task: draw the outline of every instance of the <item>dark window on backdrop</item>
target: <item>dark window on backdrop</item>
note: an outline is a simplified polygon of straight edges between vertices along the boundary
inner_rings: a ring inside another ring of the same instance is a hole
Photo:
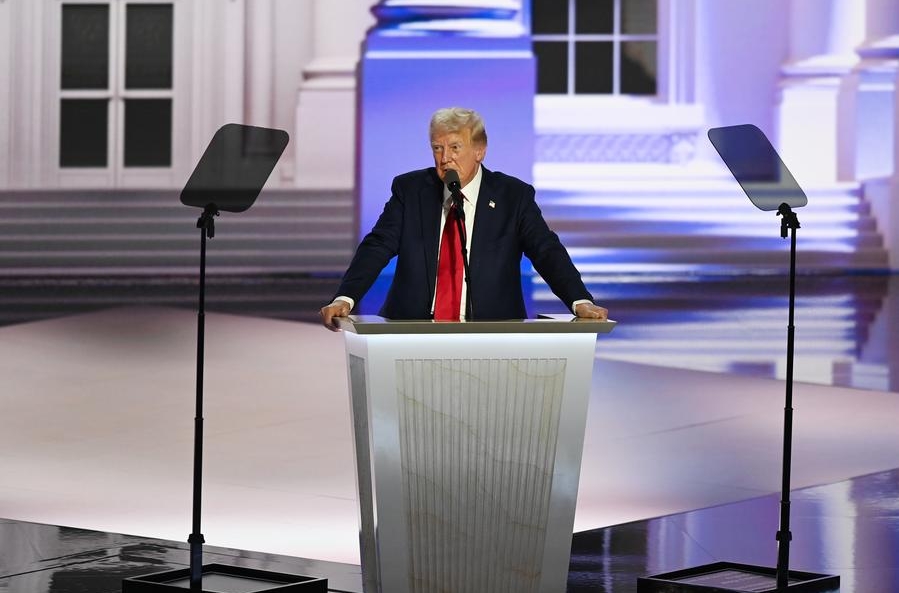
[[[62,3],[61,79],[60,86],[60,167],[170,167],[172,155],[173,44],[174,15],[172,3],[126,3],[78,4]],[[122,37],[123,51],[118,51],[114,41]],[[116,146],[122,147],[118,153],[112,149]]]
[[[532,0],[531,9],[533,47],[537,62],[537,94],[569,94],[652,95],[657,94],[657,57],[658,47],[657,0]]]

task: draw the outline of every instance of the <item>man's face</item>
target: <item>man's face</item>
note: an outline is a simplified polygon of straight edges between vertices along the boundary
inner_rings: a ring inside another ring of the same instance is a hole
[[[460,132],[439,132],[431,138],[431,149],[439,179],[444,180],[445,172],[450,169],[456,170],[460,178],[461,186],[464,187],[472,180],[476,173],[479,165],[486,153],[486,146],[479,143],[472,143],[470,130],[465,129]]]

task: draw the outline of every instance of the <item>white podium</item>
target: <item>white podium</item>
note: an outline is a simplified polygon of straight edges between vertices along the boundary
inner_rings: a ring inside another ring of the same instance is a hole
[[[356,316],[340,321],[346,340],[360,510],[360,543],[365,593],[564,592],[567,576],[588,401],[597,333],[609,333],[616,323],[573,319],[569,315],[535,320],[481,322],[388,321],[379,317]]]

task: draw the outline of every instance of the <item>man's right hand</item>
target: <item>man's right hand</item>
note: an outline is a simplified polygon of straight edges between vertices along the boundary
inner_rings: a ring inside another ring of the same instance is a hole
[[[335,318],[348,316],[351,308],[348,302],[337,300],[332,303],[320,309],[320,314],[322,318],[323,325],[330,330],[335,332],[340,331],[339,327]]]

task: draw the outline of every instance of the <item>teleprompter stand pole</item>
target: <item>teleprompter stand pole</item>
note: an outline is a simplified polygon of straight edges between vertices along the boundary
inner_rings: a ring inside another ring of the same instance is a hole
[[[782,484],[779,527],[775,538],[778,543],[776,567],[761,566],[724,561],[638,578],[637,593],[725,593],[751,591],[758,593],[830,593],[839,589],[839,576],[789,569],[792,534],[790,528],[790,495],[793,419],[793,383],[795,335],[796,231],[801,226],[793,209],[807,205],[808,198],[762,131],[751,123],[709,129],[708,138],[753,205],[764,212],[775,212],[780,218],[780,237],[790,239],[789,301],[787,341],[782,470]]]
[[[777,589],[785,591],[788,585],[789,559],[792,536],[790,529],[790,495],[793,413],[792,401],[795,328],[794,324],[796,265],[796,231],[800,226],[799,219],[787,203],[781,203],[776,214],[781,217],[781,237],[786,238],[789,232],[791,241],[790,254],[789,298],[786,365],[786,386],[784,414],[783,449],[782,490],[780,508],[780,526],[776,536],[778,543],[778,553],[776,571]]]
[[[789,310],[788,314],[783,446],[782,487],[780,506],[780,524],[776,536],[778,547],[777,563],[773,572],[769,568],[728,562],[720,562],[700,567],[638,579],[638,593],[690,593],[704,591],[719,593],[734,591],[754,591],[778,593],[831,591],[839,585],[839,577],[789,570],[790,545],[792,538],[790,527],[790,494],[793,415],[793,376],[795,327],[794,322],[796,270],[796,229],[800,228],[799,219],[787,203],[781,203],[777,210],[777,216],[781,217],[781,238],[790,237]],[[774,588],[765,584],[774,576]]]
[[[200,593],[202,589],[203,556],[202,547],[205,542],[201,530],[202,480],[203,450],[203,399],[205,324],[205,288],[206,240],[214,237],[215,233],[214,217],[219,215],[219,209],[213,204],[208,204],[196,223],[199,230],[201,239],[197,332],[196,405],[194,439],[193,495],[192,516],[192,531],[188,539],[190,546],[190,590],[195,593]]]
[[[192,593],[275,593],[326,593],[328,580],[324,578],[278,572],[245,566],[234,566],[216,563],[203,564],[203,547],[205,539],[201,532],[201,515],[204,431],[203,426],[205,321],[206,242],[215,236],[215,218],[222,211],[236,213],[245,211],[253,204],[287,144],[288,137],[285,131],[234,124],[226,124],[216,132],[181,194],[181,203],[204,210],[195,225],[200,231],[200,267],[197,327],[196,394],[192,511],[192,532],[188,536],[190,566],[122,579],[122,593],[175,593],[188,590]]]

